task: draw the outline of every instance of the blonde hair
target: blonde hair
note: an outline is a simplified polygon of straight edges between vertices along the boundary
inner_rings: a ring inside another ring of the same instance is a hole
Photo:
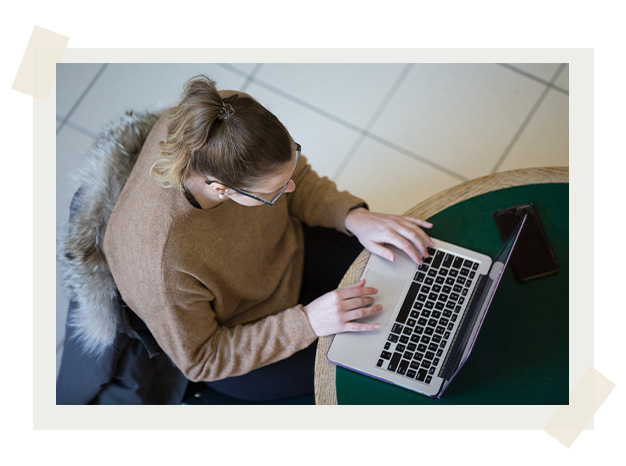
[[[164,187],[175,187],[181,191],[190,170],[207,178],[213,178],[235,188],[245,188],[258,179],[269,174],[278,167],[291,160],[293,151],[293,142],[287,130],[274,115],[253,99],[235,94],[222,99],[217,90],[214,81],[204,75],[197,75],[185,84],[182,99],[169,117],[167,138],[159,143],[161,151],[159,158],[151,167],[151,175]]]

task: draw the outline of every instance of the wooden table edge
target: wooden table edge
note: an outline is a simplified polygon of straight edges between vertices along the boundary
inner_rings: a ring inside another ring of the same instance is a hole
[[[556,183],[569,183],[569,167],[543,167],[512,170],[480,177],[457,185],[431,197],[407,211],[404,215],[424,219],[432,216],[453,205],[479,195],[506,188],[535,184]],[[316,353],[314,388],[316,405],[338,405],[336,390],[336,366],[327,361],[326,356],[332,342],[333,336],[319,338]],[[370,255],[369,251],[363,250],[345,274],[339,286],[340,288],[356,283],[359,279]]]

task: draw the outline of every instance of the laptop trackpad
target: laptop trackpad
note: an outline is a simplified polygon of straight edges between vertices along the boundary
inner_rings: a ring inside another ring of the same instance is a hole
[[[380,324],[382,327],[386,325],[391,317],[405,285],[405,280],[397,277],[384,274],[370,268],[364,277],[366,281],[365,286],[373,287],[379,290],[378,294],[374,296],[375,301],[374,304],[382,304],[383,310],[370,316],[358,320],[358,322],[374,322]]]

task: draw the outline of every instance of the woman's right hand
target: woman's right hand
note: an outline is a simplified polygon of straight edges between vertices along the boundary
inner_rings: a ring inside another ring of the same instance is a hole
[[[383,309],[381,305],[373,305],[374,299],[369,295],[374,295],[379,292],[375,288],[365,287],[365,280],[361,280],[356,284],[327,293],[304,307],[305,312],[314,331],[318,337],[326,336],[344,332],[351,332],[370,331],[380,328],[377,323],[360,323],[352,321],[371,315]]]

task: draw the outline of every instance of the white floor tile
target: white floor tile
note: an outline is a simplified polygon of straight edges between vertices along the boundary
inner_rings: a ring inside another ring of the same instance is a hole
[[[314,106],[330,113],[361,128],[365,127],[404,68],[405,64],[264,64],[259,71],[256,78]]]
[[[561,64],[555,63],[513,63],[509,65],[532,75],[541,79],[545,81],[550,82],[555,73],[560,65]]]
[[[493,64],[416,64],[373,127],[372,133],[469,179],[488,174],[507,146],[546,86],[501,66]]]
[[[80,163],[91,146],[93,139],[65,125],[57,136],[56,149],[56,203],[57,239],[61,223],[69,219],[69,209],[72,197],[78,186],[72,179],[71,175]],[[62,289],[57,263],[56,304],[57,344],[64,338],[66,313],[69,301]]]
[[[220,66],[212,64],[109,64],[98,80],[73,114],[72,121],[96,133],[100,131],[104,125],[117,118],[128,110],[140,111],[164,107],[176,104],[182,93],[185,82],[196,74],[204,73],[216,81],[218,89],[238,89],[245,82],[245,78]]]
[[[251,84],[247,92],[275,115],[285,126],[294,140],[302,145],[302,151],[318,174],[332,178],[333,174],[359,137],[359,133],[335,122],[311,110],[255,84]]]
[[[498,171],[503,171],[521,168],[552,166],[569,166],[569,98],[561,92],[551,89],[534,116],[500,167]]]
[[[371,211],[376,211],[395,214],[403,214],[417,204],[447,188],[457,185],[460,181],[410,157],[387,147],[373,140],[366,138],[355,153],[350,162],[337,180],[339,189],[347,190],[367,201]]]
[[[65,117],[91,82],[103,65],[102,64],[80,63],[58,63],[56,71],[56,114]]]

